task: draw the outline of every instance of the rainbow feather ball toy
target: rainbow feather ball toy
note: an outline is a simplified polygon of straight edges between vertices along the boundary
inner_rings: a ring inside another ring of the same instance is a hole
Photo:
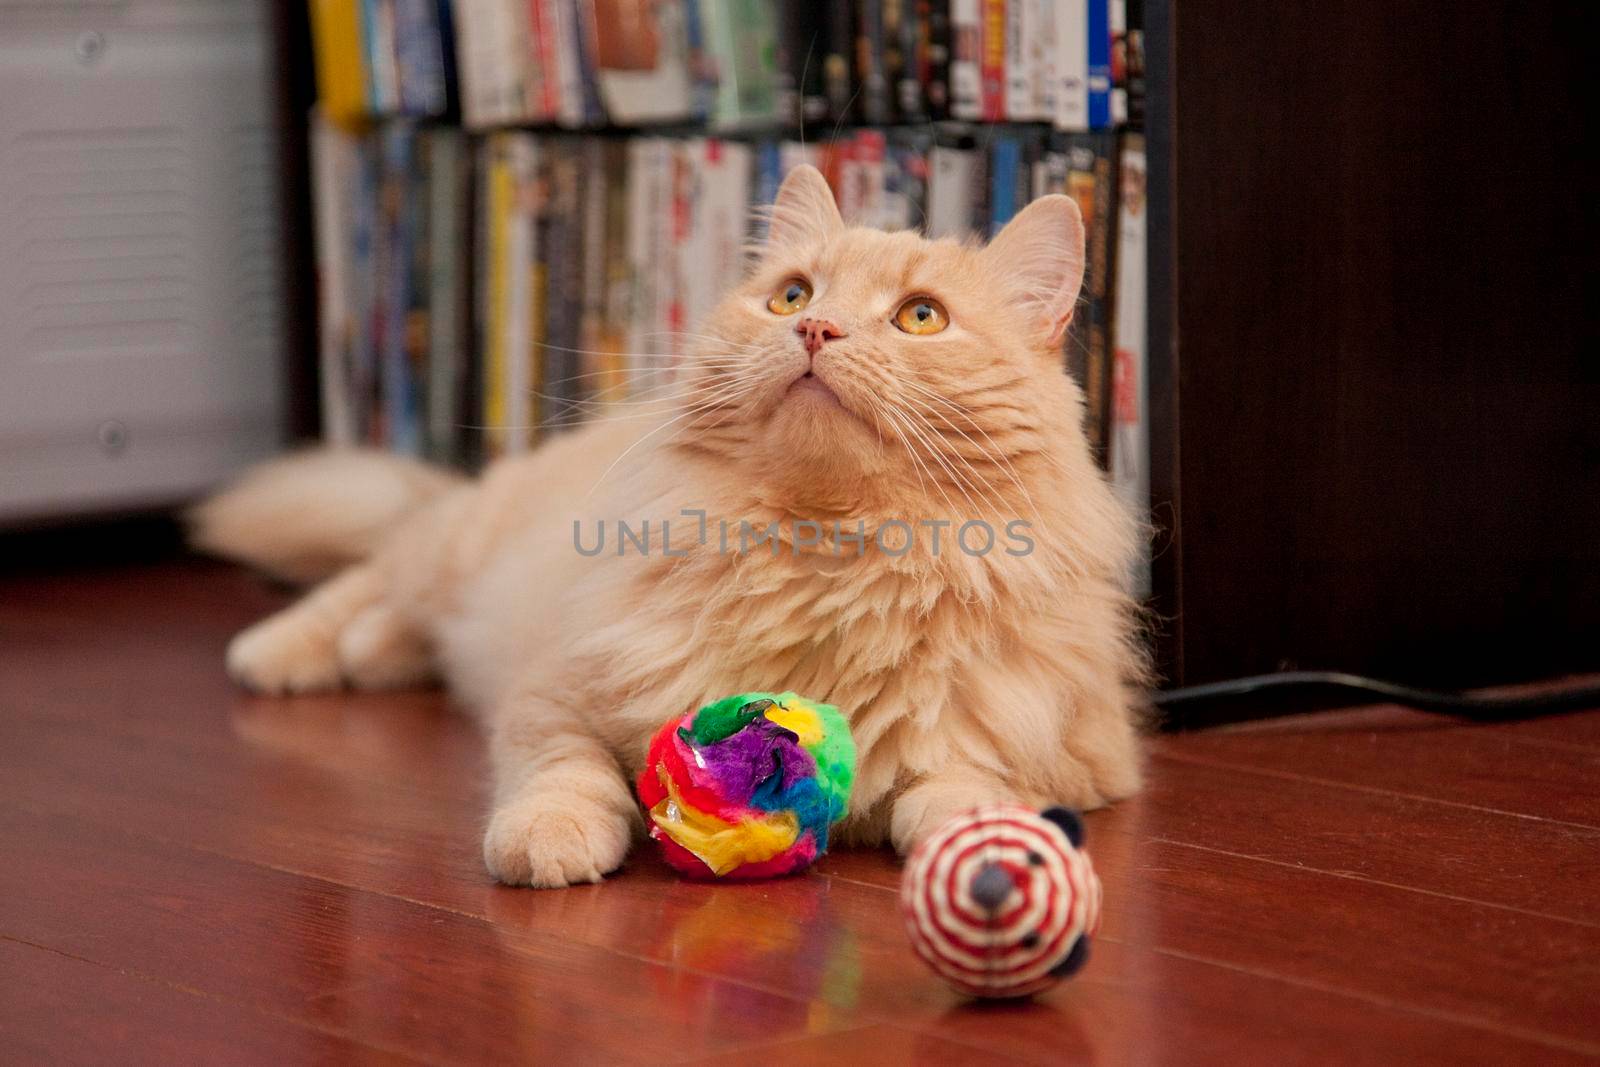
[[[1030,996],[1077,972],[1087,960],[1090,939],[1098,930],[1102,888],[1083,845],[1083,825],[1075,812],[1057,806],[1040,813],[1017,805],[991,805],[957,816],[933,832],[910,855],[902,878],[902,907],[913,949],[934,971],[960,992],[979,997],[1000,998]]]
[[[835,707],[806,700],[794,693],[755,693],[730,696],[664,725],[653,738],[637,786],[648,817],[651,836],[660,842],[667,862],[686,877],[751,880],[786,875],[803,870],[827,850],[830,828],[846,815],[855,766],[855,749],[846,720]]]

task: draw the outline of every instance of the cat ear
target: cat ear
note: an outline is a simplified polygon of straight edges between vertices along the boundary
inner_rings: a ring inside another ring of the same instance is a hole
[[[1036,309],[1041,327],[1048,329],[1051,345],[1059,342],[1072,318],[1083,276],[1085,255],[1085,231],[1076,202],[1065,195],[1048,195],[1032,201],[1008,223],[980,254],[986,269],[1009,286],[1016,298]]]
[[[811,165],[801,165],[794,168],[782,183],[771,209],[767,243],[769,247],[791,246],[809,242],[843,228],[844,224],[832,192],[822,174]]]

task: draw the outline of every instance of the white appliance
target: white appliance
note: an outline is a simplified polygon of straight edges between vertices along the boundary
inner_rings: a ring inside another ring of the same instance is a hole
[[[0,0],[0,525],[83,512],[161,505],[187,499],[281,445],[284,418],[280,247],[269,0]]]

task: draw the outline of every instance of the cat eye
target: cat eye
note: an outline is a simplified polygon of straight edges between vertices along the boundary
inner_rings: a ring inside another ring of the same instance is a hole
[[[893,318],[894,324],[904,332],[915,335],[931,335],[943,331],[949,324],[948,316],[942,305],[931,297],[921,296],[909,299],[903,303]]]
[[[812,287],[804,279],[794,278],[783,283],[768,301],[769,310],[778,315],[794,315],[806,307],[813,293]]]

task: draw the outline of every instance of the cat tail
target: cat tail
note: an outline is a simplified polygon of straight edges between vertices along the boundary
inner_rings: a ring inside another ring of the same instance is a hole
[[[203,551],[245,563],[295,583],[319,580],[372,555],[381,539],[398,521],[438,495],[465,481],[460,475],[410,459],[375,450],[325,449],[296,453],[252,467],[237,482],[192,508],[185,516],[191,544]]]

